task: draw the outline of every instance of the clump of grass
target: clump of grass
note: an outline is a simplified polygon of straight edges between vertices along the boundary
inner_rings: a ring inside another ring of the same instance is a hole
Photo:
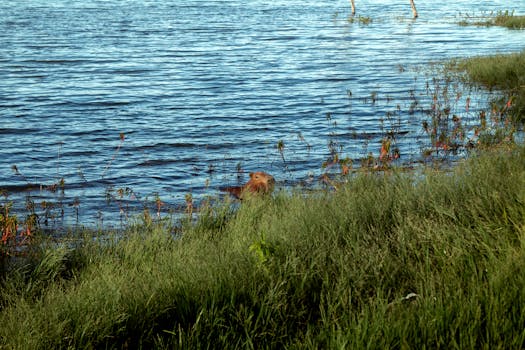
[[[511,29],[525,29],[525,16],[515,15],[513,11],[512,12],[506,11],[498,11],[495,15],[480,17],[483,19],[479,19],[479,17],[468,17],[460,21],[459,20],[459,25],[466,26],[470,25],[483,26],[498,26],[505,27]]]
[[[525,29],[525,16],[519,16],[509,12],[505,11],[506,12],[501,12],[497,14],[493,21],[494,25],[505,27],[511,29]]]
[[[361,25],[368,25],[372,23],[372,18],[368,16],[360,16],[354,17],[356,16],[352,16],[348,18],[348,22],[351,23],[357,23]]]
[[[4,278],[0,296],[0,340],[8,348],[84,348],[145,347],[168,348],[366,348],[421,347],[440,348],[521,348],[525,346],[525,249],[525,147],[519,147],[507,153],[494,152],[474,158],[448,174],[430,171],[423,176],[397,173],[358,175],[335,192],[320,192],[307,196],[301,193],[279,193],[272,198],[257,198],[245,201],[233,212],[230,203],[203,212],[197,224],[185,226],[181,238],[174,239],[170,228],[163,225],[134,226],[117,240],[96,241],[92,239],[73,250],[58,250],[55,257],[44,254],[39,264]],[[40,281],[38,292],[27,292],[28,280]]]
[[[457,69],[466,71],[470,79],[480,83],[491,89],[495,88],[504,89],[513,89],[521,86],[525,83],[524,79],[525,65],[525,51],[519,53],[503,54],[479,57],[473,57],[456,61],[455,66]]]
[[[505,109],[505,114],[510,115],[516,120],[523,122],[525,119],[525,51],[511,54],[501,54],[483,57],[474,57],[455,61],[448,67],[454,70],[466,72],[467,77],[469,81],[479,84],[491,90],[495,89],[501,91],[503,95],[500,101],[496,101],[501,109]]]

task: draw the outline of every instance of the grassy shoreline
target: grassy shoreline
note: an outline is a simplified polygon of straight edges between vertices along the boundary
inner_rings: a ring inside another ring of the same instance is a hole
[[[36,244],[26,259],[5,273],[0,280],[0,348],[18,349],[79,348],[378,348],[525,348],[525,146],[507,145],[479,152],[447,173],[428,169],[422,174],[392,171],[360,173],[333,192],[320,192],[306,197],[303,193],[279,193],[272,197],[247,200],[238,208],[228,201],[203,209],[197,222],[178,227],[176,240],[170,223],[149,221],[129,228],[124,234],[104,232],[103,240],[90,232],[74,244]],[[457,61],[454,69],[467,72],[468,79],[505,92],[500,109],[517,121],[524,121],[523,71],[525,53]]]
[[[490,90],[496,90],[501,92],[500,100],[494,101],[511,119],[520,123],[525,123],[525,50],[520,52],[509,54],[501,54],[463,59],[457,60],[449,64],[447,68],[459,72],[465,72],[467,81],[472,82]]]
[[[490,90],[499,90],[502,94],[501,99],[494,102],[506,108],[510,117],[521,124],[525,123],[525,50],[512,54],[501,54],[479,57],[474,57],[455,61],[448,65],[448,69],[466,73],[468,82],[475,83],[480,85]],[[512,13],[505,11],[490,17],[484,21],[477,21],[473,22],[465,21],[460,22],[461,25],[475,25],[498,26],[516,30],[521,30],[525,29],[525,16]]]
[[[519,147],[509,152],[490,152],[457,167],[452,174],[431,171],[418,178],[406,173],[387,176],[361,175],[338,191],[305,198],[302,194],[281,193],[272,198],[247,201],[236,211],[227,203],[204,212],[196,226],[188,227],[178,241],[163,226],[130,228],[124,239],[101,243],[88,239],[77,249],[48,248],[34,266],[22,266],[2,282],[0,340],[7,348],[89,348],[111,347],[204,348],[332,348],[453,347],[468,348],[525,347],[525,221],[525,147]]]

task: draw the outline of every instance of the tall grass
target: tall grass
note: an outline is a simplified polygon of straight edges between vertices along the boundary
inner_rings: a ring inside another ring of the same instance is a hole
[[[186,224],[180,238],[174,238],[172,231],[163,225],[135,226],[113,240],[107,235],[104,241],[87,239],[79,246],[43,250],[38,259],[10,271],[2,281],[0,301],[0,344],[7,348],[221,348],[524,348],[525,341],[525,147],[520,147],[506,153],[489,153],[460,165],[451,173],[427,171],[423,174],[396,173],[359,175],[336,191],[310,194],[281,192],[270,198],[255,198],[244,201],[237,210],[228,202],[207,208],[195,225]]]
[[[499,103],[509,110],[505,111],[517,120],[523,123],[525,120],[525,51],[511,54],[501,54],[483,57],[474,57],[453,62],[450,67],[453,69],[466,72],[469,81],[480,84],[485,87],[492,90],[495,89],[501,91],[504,95]]]
[[[503,94],[502,100],[498,101],[499,107],[504,106],[509,110],[507,114],[511,116],[514,120],[521,123],[525,122],[525,50],[520,53],[503,55],[502,54],[483,57],[463,59],[453,64],[454,68],[466,72],[469,81],[480,84],[487,88],[500,90]],[[521,29],[525,28],[525,16],[514,15],[513,12],[505,11],[503,12],[498,12],[495,16],[491,16],[488,20],[471,22],[466,20],[459,23],[463,25],[485,25],[489,26],[493,25],[505,27],[511,29]]]
[[[493,23],[494,25],[501,26],[511,29],[524,29],[525,27],[525,16],[521,15],[521,16],[510,13],[507,11],[500,13],[494,18]]]
[[[467,15],[467,17],[459,22],[460,25],[465,26],[469,25],[486,26],[499,26],[504,27],[510,29],[525,29],[525,16],[521,15],[515,15],[513,11],[506,11],[499,11],[494,14],[493,12],[490,16],[472,17]]]

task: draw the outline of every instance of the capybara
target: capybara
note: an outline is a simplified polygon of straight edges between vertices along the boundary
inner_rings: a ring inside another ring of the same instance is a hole
[[[274,188],[275,183],[275,179],[270,174],[263,172],[259,171],[250,173],[250,180],[243,186],[226,187],[221,190],[228,192],[237,198],[242,199],[245,193],[262,194],[267,194],[272,192]]]

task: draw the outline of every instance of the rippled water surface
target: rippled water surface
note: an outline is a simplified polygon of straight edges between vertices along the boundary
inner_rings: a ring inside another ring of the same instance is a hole
[[[184,207],[186,193],[198,199],[205,195],[218,195],[218,188],[246,180],[248,171],[264,170],[275,175],[281,185],[318,176],[328,153],[328,141],[336,135],[344,156],[357,160],[370,151],[378,154],[385,115],[395,115],[400,133],[398,141],[403,161],[417,160],[421,150],[421,117],[410,109],[415,99],[425,95],[426,81],[419,72],[430,63],[450,58],[521,50],[525,45],[525,31],[456,25],[463,15],[525,9],[525,1],[454,1],[446,5],[432,0],[416,0],[420,18],[412,20],[408,1],[356,0],[358,13],[373,20],[368,24],[349,21],[349,1],[245,0],[200,1],[192,0],[162,1],[119,0],[113,1],[3,0],[0,4],[0,187],[11,189],[19,207],[28,193],[38,206],[43,200],[60,205],[65,226],[77,223],[91,224],[118,222],[123,205],[138,206],[158,194],[168,208]],[[51,184],[64,177],[65,193],[43,190],[19,191],[26,183]],[[121,204],[105,200],[118,194],[107,190],[130,189]],[[284,154],[275,146],[282,140]]]

